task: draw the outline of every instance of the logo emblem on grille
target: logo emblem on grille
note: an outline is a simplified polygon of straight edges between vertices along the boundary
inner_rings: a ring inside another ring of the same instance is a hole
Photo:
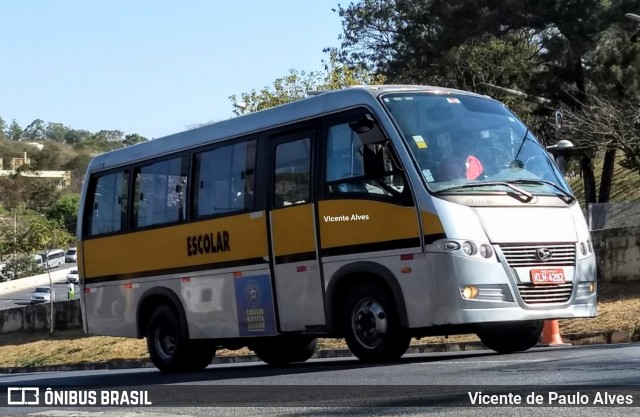
[[[536,258],[540,260],[541,261],[549,261],[553,254],[551,250],[547,248],[539,248],[541,249],[537,249],[535,254]]]

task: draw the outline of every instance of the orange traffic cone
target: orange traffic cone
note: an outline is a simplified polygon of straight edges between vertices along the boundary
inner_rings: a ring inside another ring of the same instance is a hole
[[[561,337],[559,329],[559,325],[558,320],[545,320],[543,329],[542,338],[542,346],[571,346],[571,343],[564,343]]]

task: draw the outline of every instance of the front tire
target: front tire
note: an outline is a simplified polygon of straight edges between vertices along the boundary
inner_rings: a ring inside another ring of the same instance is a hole
[[[478,337],[486,347],[499,353],[506,354],[517,352],[525,351],[536,345],[539,341],[543,328],[543,320],[535,320],[529,321],[482,325],[477,332]]]
[[[166,305],[161,305],[154,310],[149,323],[147,335],[147,346],[150,357],[155,366],[162,372],[185,372],[202,370],[208,366],[215,354],[215,347],[207,341],[201,340],[190,340],[183,337],[178,317],[174,309]]]
[[[291,363],[304,362],[313,356],[317,347],[317,339],[309,337],[280,337],[274,339],[262,341],[255,345],[253,349],[257,356],[264,362],[270,365],[277,366],[285,365]]]
[[[392,297],[378,285],[370,284],[360,284],[352,289],[347,297],[343,317],[343,328],[347,344],[351,352],[362,361],[369,362],[388,362],[398,360],[406,351],[410,342],[410,337],[407,331],[401,326],[397,309]]]

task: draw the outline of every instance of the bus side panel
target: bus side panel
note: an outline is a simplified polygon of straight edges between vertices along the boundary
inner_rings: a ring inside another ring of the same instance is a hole
[[[344,253],[369,252],[362,248],[373,247],[382,250],[401,248],[420,248],[420,233],[416,207],[407,207],[378,201],[350,199],[323,200],[318,203],[321,243],[321,251],[323,255],[331,255]]]
[[[193,274],[170,275],[110,283],[92,287],[91,293],[85,294],[86,304],[86,314],[89,325],[88,333],[129,337],[136,337],[136,318],[141,297],[160,288],[165,288],[176,294],[182,304],[189,328],[189,334],[191,339],[214,338],[226,338],[244,336],[263,336],[275,334],[275,321],[269,270],[263,266],[245,270],[241,275],[233,271],[204,271]]]
[[[310,326],[320,326],[325,324],[324,298],[316,247],[315,223],[314,208],[312,204],[304,204],[276,209],[271,212],[271,228],[274,258],[275,284],[277,288],[278,304],[278,313],[280,321],[280,327],[282,331],[303,331]]]
[[[373,264],[370,273],[377,274],[376,270],[380,269],[380,277],[383,270],[387,270],[400,287],[402,300],[398,300],[406,309],[409,327],[423,327],[433,324],[432,310],[433,284],[434,277],[424,271],[425,258],[421,246],[420,227],[416,208],[365,199],[337,199],[318,202],[322,258],[326,289],[333,288],[335,279],[359,279],[358,273],[352,273],[347,277],[340,276],[339,269],[358,261],[366,261]],[[427,233],[440,234],[442,230],[436,216],[433,218]]]
[[[89,334],[129,337],[137,337],[135,321],[136,315],[136,297],[139,297],[139,288],[132,288],[127,290],[123,284],[118,282],[114,282],[88,288],[83,295],[84,303],[84,314],[86,321],[86,325],[85,332]]]
[[[82,249],[85,292],[85,311],[89,333],[122,336],[135,336],[137,310],[143,294],[154,287],[166,287],[178,296],[186,313],[191,338],[213,338],[236,337],[240,335],[259,336],[275,334],[273,299],[268,262],[266,219],[264,212],[255,212],[181,225],[91,239],[84,241]],[[252,294],[261,296],[258,301]]]
[[[268,261],[268,252],[266,226],[266,217],[262,211],[254,214],[245,214],[173,226],[116,235],[108,237],[91,239],[84,242],[84,271],[87,282],[125,279],[143,274],[156,275],[173,272],[177,270],[200,270],[237,265],[239,270],[244,266]]]
[[[418,251],[395,250],[386,252],[384,257],[379,253],[362,253],[355,255],[339,256],[322,259],[325,276],[330,278],[326,280],[328,289],[334,286],[333,280],[342,279],[340,272],[342,268],[359,261],[370,261],[375,264],[371,269],[373,271],[386,269],[391,272],[401,291],[407,316],[407,324],[409,328],[427,327],[434,324],[434,317],[433,306],[435,280],[433,275],[429,274],[429,268],[425,271],[424,266],[427,262],[424,254]],[[413,254],[413,259],[401,259],[401,255]],[[410,272],[400,272],[404,268],[410,268]]]

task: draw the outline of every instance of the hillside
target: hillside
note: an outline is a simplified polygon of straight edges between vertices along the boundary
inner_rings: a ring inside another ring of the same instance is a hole
[[[636,201],[640,201],[640,175],[637,171],[633,171],[622,167],[619,163],[622,158],[620,151],[617,156],[614,171],[614,177],[612,185],[611,197],[610,202]],[[578,175],[569,178],[569,184],[583,208],[585,207],[584,198],[584,186],[582,178]],[[598,157],[595,161],[596,192],[599,190],[603,159]]]

